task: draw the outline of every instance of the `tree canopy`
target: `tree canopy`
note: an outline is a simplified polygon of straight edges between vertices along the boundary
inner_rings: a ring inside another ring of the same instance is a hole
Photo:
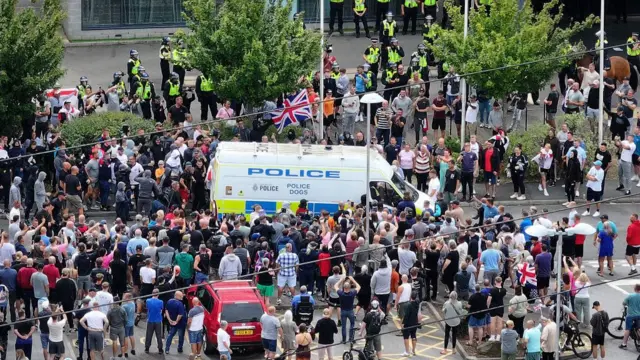
[[[575,22],[564,28],[560,26],[563,7],[558,0],[552,0],[544,5],[540,12],[534,12],[530,1],[526,0],[524,8],[519,9],[518,0],[493,0],[489,16],[482,5],[478,11],[470,9],[468,35],[466,42],[463,35],[464,25],[464,16],[460,6],[453,4],[451,0],[446,0],[445,6],[450,17],[452,27],[448,30],[434,24],[436,38],[432,44],[428,45],[436,57],[455,67],[458,74],[472,74],[464,77],[471,86],[487,90],[490,95],[500,98],[513,91],[528,92],[539,89],[568,62],[555,58],[564,54],[569,47],[584,49],[584,45],[580,43],[571,44],[572,37],[581,31],[591,26],[596,20],[593,15],[583,22]],[[542,61],[520,66],[509,66],[531,62],[547,58],[549,61]],[[497,68],[501,70],[478,73],[482,71]]]
[[[18,0],[1,0],[0,5],[0,88],[2,92],[0,99],[0,124],[5,134],[15,134],[20,128],[21,120],[32,115],[34,111],[32,100],[36,95],[53,86],[64,73],[60,65],[63,59],[64,51],[63,41],[59,33],[64,14],[59,0],[41,0],[41,9],[37,11],[33,8],[17,10]],[[35,4],[37,0],[31,0]]]
[[[257,105],[266,99],[273,99],[284,93],[295,90],[300,76],[316,68],[321,55],[320,42],[320,34],[307,30],[302,30],[302,21],[289,18],[292,11],[292,0],[270,0],[266,1],[246,0],[225,1],[219,6],[215,0],[185,0],[185,16],[191,33],[185,35],[190,65],[212,79],[216,93],[222,98],[242,100],[251,105]]]

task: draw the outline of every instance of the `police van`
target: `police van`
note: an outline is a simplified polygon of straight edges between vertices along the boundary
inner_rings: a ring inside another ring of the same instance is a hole
[[[269,215],[281,211],[283,201],[291,204],[291,210],[295,212],[301,199],[307,199],[309,211],[316,214],[323,210],[333,212],[337,210],[339,202],[353,201],[356,205],[366,191],[366,147],[292,144],[231,142],[221,142],[218,146],[215,156],[208,170],[207,178],[209,182],[211,204],[215,204],[218,215],[233,213],[238,214],[250,214],[253,210],[253,206],[259,204]],[[398,176],[386,160],[375,150],[370,149],[370,185],[376,189],[386,206],[402,200],[404,192],[409,191],[418,209],[429,197]]]

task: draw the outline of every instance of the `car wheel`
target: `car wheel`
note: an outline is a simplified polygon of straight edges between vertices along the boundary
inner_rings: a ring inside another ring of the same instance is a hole
[[[203,352],[208,355],[210,355],[214,354],[217,349],[217,347],[214,343],[209,340],[207,335],[208,333],[206,329],[206,328],[202,330],[204,330],[203,339],[203,348],[204,346]]]

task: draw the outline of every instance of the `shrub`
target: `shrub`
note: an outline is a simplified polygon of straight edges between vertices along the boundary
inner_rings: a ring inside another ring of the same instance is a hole
[[[144,119],[131,113],[125,112],[100,112],[68,122],[63,125],[61,131],[61,136],[66,142],[67,147],[71,147],[96,142],[105,127],[114,136],[120,136],[124,124],[129,125],[130,132],[133,133],[142,128],[146,133],[154,130],[154,125],[153,121]]]
[[[273,134],[275,134],[277,139],[278,143],[288,143],[287,133],[289,129],[293,129],[296,133],[296,137],[301,137],[304,129],[299,126],[290,126],[284,129],[284,131],[280,134],[277,133],[277,129],[275,126],[271,126],[266,130],[265,135],[269,137],[270,142]],[[218,122],[209,126],[209,130],[210,129],[216,128],[220,133],[220,139],[223,141],[228,141],[232,140],[233,136],[233,127],[228,125],[224,122]],[[246,128],[252,129],[254,120],[247,118],[243,118]]]

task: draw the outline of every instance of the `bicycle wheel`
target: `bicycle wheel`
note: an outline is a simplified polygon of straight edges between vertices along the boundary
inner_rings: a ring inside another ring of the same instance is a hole
[[[574,354],[578,357],[582,359],[587,359],[591,356],[592,352],[592,341],[591,336],[583,332],[581,332],[573,336],[571,343]]]
[[[353,360],[353,356],[351,352],[349,351],[345,351],[343,354],[342,359],[345,360]]]
[[[624,334],[624,330],[625,319],[621,317],[617,317],[610,319],[606,332],[613,338],[618,339],[622,339]]]

